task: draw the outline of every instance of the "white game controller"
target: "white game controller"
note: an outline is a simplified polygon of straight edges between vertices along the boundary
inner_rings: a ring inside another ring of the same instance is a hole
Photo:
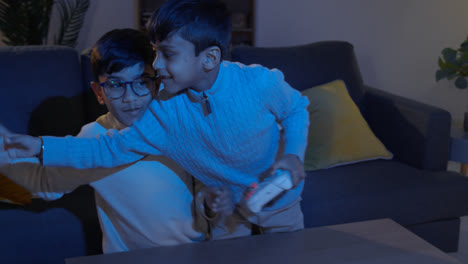
[[[277,196],[284,191],[291,189],[293,185],[289,171],[285,170],[277,170],[274,175],[268,177],[262,182],[258,186],[256,182],[250,185],[250,190],[244,197],[245,206],[253,213],[257,213],[261,211],[265,204],[269,202]]]

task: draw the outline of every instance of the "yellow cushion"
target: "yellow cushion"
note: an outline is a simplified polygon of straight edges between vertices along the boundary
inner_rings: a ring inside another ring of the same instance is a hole
[[[10,203],[23,205],[32,203],[31,202],[32,197],[31,193],[11,180],[5,176],[1,174],[0,175],[0,201],[2,202],[6,202]]]
[[[302,94],[308,97],[310,104],[308,108],[310,122],[308,138],[308,144],[306,150],[304,165],[306,170],[315,170],[328,168],[363,161],[381,158],[386,159],[391,159],[392,155],[381,142],[373,133],[367,123],[362,116],[358,108],[349,95],[344,82],[340,80],[337,80],[332,82],[304,90]]]

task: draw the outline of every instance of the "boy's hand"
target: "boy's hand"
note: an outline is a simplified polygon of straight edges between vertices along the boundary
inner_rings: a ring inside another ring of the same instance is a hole
[[[273,164],[270,170],[271,170],[271,176],[278,169],[282,169],[287,170],[290,172],[292,180],[293,185],[293,189],[294,188],[304,179],[306,175],[303,164],[300,160],[299,157],[293,154],[286,154],[279,160]]]
[[[231,190],[227,187],[207,187],[203,190],[204,194],[206,204],[214,213],[218,213],[226,215],[231,215],[233,212],[235,207],[234,200],[234,196]]]
[[[0,124],[0,134],[3,138],[3,144],[0,148],[0,163],[6,162],[13,159],[21,158],[25,158],[37,156],[40,152],[42,143],[40,138],[27,135],[15,134],[11,132],[6,128]]]

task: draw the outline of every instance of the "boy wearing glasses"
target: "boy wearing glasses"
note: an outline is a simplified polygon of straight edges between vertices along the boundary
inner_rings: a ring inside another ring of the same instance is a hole
[[[103,235],[103,252],[108,253],[160,246],[196,242],[205,240],[205,225],[202,219],[194,220],[193,195],[193,183],[191,177],[173,161],[163,156],[146,156],[141,160],[128,166],[119,167],[112,169],[96,169],[80,170],[69,168],[43,167],[36,163],[15,163],[0,168],[0,172],[27,189],[37,196],[48,200],[60,198],[63,194],[71,191],[83,184],[90,184],[95,190],[95,197],[97,210]],[[117,29],[107,33],[100,38],[92,50],[91,59],[93,73],[95,80],[91,85],[100,104],[105,104],[109,112],[91,123],[84,126],[78,136],[88,138],[103,134],[110,130],[120,130],[130,126],[141,117],[152,100],[155,90],[155,73],[151,65],[154,59],[153,48],[145,33],[131,29]]]

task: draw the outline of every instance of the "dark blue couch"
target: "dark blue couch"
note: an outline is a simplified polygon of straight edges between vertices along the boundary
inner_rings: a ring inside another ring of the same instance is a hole
[[[281,69],[292,86],[300,90],[336,79],[344,79],[353,98],[359,106],[374,132],[395,155],[395,159],[388,161],[369,161],[322,171],[308,172],[302,203],[306,227],[310,227],[380,218],[391,218],[445,251],[456,251],[458,243],[459,217],[468,214],[468,179],[458,173],[446,172],[449,138],[450,116],[446,111],[382,92],[364,85],[357,65],[352,46],[345,42],[323,42],[298,47],[278,48],[237,48],[232,51],[232,59],[247,63],[258,63]],[[76,134],[84,123],[92,121],[106,110],[97,104],[88,84],[91,77],[88,58],[85,54],[80,61],[78,52],[70,48],[51,46],[32,46],[28,47],[0,47],[0,71],[2,95],[0,99],[0,122],[16,132],[37,135],[57,135]],[[89,186],[84,186],[54,202],[35,200],[30,206],[20,206],[0,203],[0,263],[63,263],[64,258],[101,253],[101,233],[95,210],[93,191]]]
[[[352,44],[340,41],[324,41],[301,46],[273,48],[239,47],[232,50],[230,59],[248,64],[256,63],[282,70],[287,81],[296,89],[302,90],[338,79],[344,80],[350,94],[375,134],[394,155],[394,159],[370,161],[323,170],[308,172],[304,189],[302,207],[304,214],[306,227],[311,227],[381,218],[391,218],[446,252],[457,251],[458,245],[460,216],[468,215],[468,178],[456,173],[446,171],[449,151],[451,116],[447,111],[375,89],[364,84],[360,72]]]

